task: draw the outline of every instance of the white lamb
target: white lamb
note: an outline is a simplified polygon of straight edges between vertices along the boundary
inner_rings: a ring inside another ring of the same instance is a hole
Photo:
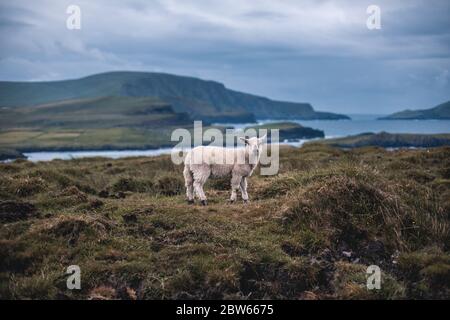
[[[254,137],[250,138],[241,138],[245,143],[245,148],[228,148],[209,146],[202,146],[196,147],[189,151],[184,160],[185,167],[183,172],[185,181],[187,199],[190,204],[194,203],[194,191],[200,200],[202,205],[207,205],[207,200],[203,188],[203,186],[210,176],[217,177],[231,176],[231,193],[230,202],[236,201],[237,193],[237,189],[240,188],[244,203],[248,202],[247,185],[247,177],[251,176],[259,161],[260,156],[260,152],[265,136],[261,138]]]

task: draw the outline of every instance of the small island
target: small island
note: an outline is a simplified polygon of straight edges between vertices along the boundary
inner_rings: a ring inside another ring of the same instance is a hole
[[[352,148],[374,146],[372,147],[395,148],[406,148],[410,147],[421,148],[426,148],[444,146],[450,146],[450,134],[396,134],[384,132],[378,133],[365,133],[339,138],[319,140],[317,143],[325,144],[336,147],[345,148]]]
[[[253,129],[257,130],[264,129],[268,130],[268,141],[271,141],[270,130],[273,129],[279,129],[279,142],[288,141],[294,141],[302,139],[325,138],[324,131],[308,127],[305,127],[297,123],[291,122],[277,122],[275,123],[271,123],[254,126],[248,127],[245,129]]]
[[[430,109],[412,110],[406,110],[402,111],[383,117],[382,117],[377,120],[450,120],[450,101],[447,101]]]

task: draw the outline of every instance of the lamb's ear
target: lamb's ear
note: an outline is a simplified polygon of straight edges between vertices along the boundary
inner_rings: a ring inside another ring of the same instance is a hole
[[[244,137],[239,137],[239,139],[243,141],[245,144],[246,145],[248,145],[248,139]]]
[[[264,136],[258,139],[258,143],[261,144],[266,140],[267,136],[267,134],[264,135]]]

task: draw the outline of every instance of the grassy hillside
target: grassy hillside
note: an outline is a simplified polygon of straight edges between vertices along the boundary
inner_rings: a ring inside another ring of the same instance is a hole
[[[177,144],[179,141],[171,141],[172,130],[179,127],[168,127],[161,128],[122,128],[82,129],[18,129],[2,132],[0,130],[0,149],[16,150],[21,152],[42,151],[65,151],[88,150],[137,150],[154,149],[164,147],[171,147]],[[203,129],[214,128],[224,131],[225,127],[222,126],[207,126]],[[193,126],[182,126],[192,132]]]
[[[4,148],[13,149],[23,152],[40,151],[88,150],[112,150],[153,149],[163,147],[172,146],[177,143],[170,142],[170,136],[173,128],[168,128],[164,129],[160,128],[156,129],[122,128],[91,129],[57,130],[52,129],[34,130],[25,130],[21,129],[4,132],[0,132],[0,147]]]
[[[0,82],[0,106],[11,107],[42,104],[61,100],[80,99],[107,96],[147,97],[157,97],[173,105],[175,111],[189,113],[193,118],[214,121],[229,121],[248,122],[255,118],[283,118],[292,117],[302,119],[337,119],[346,118],[345,116],[328,113],[315,112],[309,103],[302,103],[281,102],[227,89],[223,84],[212,81],[205,81],[200,79],[159,73],[133,72],[110,72],[73,80],[46,82]]]
[[[229,185],[226,180],[210,181],[206,188],[210,203],[207,207],[187,205],[184,200],[181,167],[173,165],[168,156],[112,160],[96,158],[33,164],[22,160],[0,166],[0,299],[37,298],[125,299],[214,298],[260,299],[264,298],[321,299],[450,298],[449,214],[450,210],[450,148],[387,152],[382,149],[368,148],[345,151],[316,144],[299,149],[284,148],[281,152],[281,170],[279,175],[270,177],[251,176],[249,184],[251,201],[248,205],[227,203]],[[366,267],[376,263],[382,270],[381,290],[367,291],[366,286]],[[82,273],[81,290],[66,290],[66,267],[73,264],[79,265]]]
[[[399,112],[393,114],[386,117],[380,119],[387,120],[395,120],[422,119],[420,120],[429,119],[450,119],[450,101],[441,104],[437,106],[430,109],[414,110],[406,110]]]
[[[271,140],[270,130],[275,129],[279,129],[279,141],[304,139],[319,138],[324,138],[324,133],[322,130],[314,129],[309,127],[305,127],[299,124],[291,122],[280,122],[276,123],[272,123],[255,126],[251,126],[246,128],[247,130],[251,128],[257,130],[264,129],[268,130],[268,140]]]
[[[29,107],[23,107],[0,109],[0,147],[25,151],[58,150],[143,149],[148,149],[175,145],[169,139],[174,128],[183,127],[188,128],[192,127],[192,122],[187,114],[174,112],[171,106],[167,103],[155,98],[143,97],[100,97],[91,98],[67,100]]]
[[[328,139],[320,141],[319,143],[330,145],[343,148],[350,148],[372,146],[388,148],[413,147],[423,148],[443,146],[450,146],[450,134],[393,134],[385,132],[379,133],[366,133],[340,138]]]
[[[171,105],[159,99],[147,97],[97,97],[93,98],[76,99],[59,101],[30,107],[8,108],[0,109],[1,120],[0,121],[1,129],[5,130],[11,128],[31,128],[35,129],[46,128],[77,129],[93,128],[97,129],[104,128],[127,127],[155,128],[169,126],[192,125],[190,117],[185,113],[177,113],[172,109]]]

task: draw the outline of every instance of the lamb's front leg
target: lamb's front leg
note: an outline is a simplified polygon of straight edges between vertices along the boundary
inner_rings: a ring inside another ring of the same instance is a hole
[[[247,178],[245,177],[241,178],[240,187],[242,198],[245,204],[246,202],[247,204],[249,197],[248,198],[247,188]]]
[[[202,206],[203,205],[207,205],[207,201],[206,196],[203,189],[204,181],[200,180],[195,180],[193,184],[194,188],[195,191],[198,197],[200,198]]]
[[[237,191],[240,187],[240,182],[241,184],[242,177],[237,175],[233,175],[231,179],[231,193],[230,202],[235,202],[237,197]]]

